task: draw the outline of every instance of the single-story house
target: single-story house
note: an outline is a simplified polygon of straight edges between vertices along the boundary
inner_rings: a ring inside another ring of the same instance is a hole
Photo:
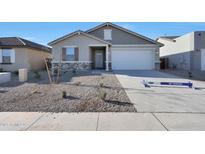
[[[162,69],[166,69],[166,68],[182,70],[195,71],[205,71],[205,31],[196,31],[180,36],[168,36],[160,37],[156,40],[160,43],[164,43],[164,46],[160,48],[160,53],[161,65]]]
[[[4,70],[5,71],[17,71],[18,69],[25,68],[29,70],[41,70],[45,68],[45,65],[44,58],[50,58],[52,57],[51,52],[51,48],[48,47],[40,44],[35,43],[19,37],[3,37],[1,38],[0,39],[0,68]]]
[[[159,52],[159,48],[163,44],[156,42],[156,41],[124,28],[112,23],[104,23],[97,26],[86,31],[79,30],[59,38],[47,44],[52,47],[52,53],[53,59],[52,64],[54,68],[60,64],[64,69],[94,69],[117,70],[151,70],[159,68],[159,58],[158,54]]]

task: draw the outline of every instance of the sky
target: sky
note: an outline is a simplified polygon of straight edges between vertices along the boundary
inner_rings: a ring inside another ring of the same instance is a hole
[[[102,23],[90,22],[7,22],[0,22],[0,37],[16,37],[16,36],[24,38],[34,42],[42,44],[47,45],[47,43],[62,36],[70,33],[77,30],[87,30],[96,26]],[[197,22],[188,22],[184,23],[180,22],[112,22],[118,25],[150,38],[155,39],[158,37],[163,36],[170,36],[181,35],[194,31],[205,31],[205,22],[201,23]]]

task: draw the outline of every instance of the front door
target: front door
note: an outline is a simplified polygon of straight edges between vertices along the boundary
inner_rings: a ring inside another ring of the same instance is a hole
[[[95,68],[103,68],[103,51],[101,50],[96,50],[95,55]]]

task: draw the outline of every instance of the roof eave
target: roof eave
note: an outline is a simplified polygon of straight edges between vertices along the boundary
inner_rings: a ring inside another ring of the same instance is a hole
[[[111,43],[105,41],[100,39],[101,38],[98,38],[94,36],[88,34],[82,31],[77,31],[72,33],[71,33],[57,39],[48,43],[49,46],[53,46],[52,45],[64,40],[73,36],[77,34],[79,35],[82,34],[93,39],[97,40],[106,44],[112,45],[111,44]]]

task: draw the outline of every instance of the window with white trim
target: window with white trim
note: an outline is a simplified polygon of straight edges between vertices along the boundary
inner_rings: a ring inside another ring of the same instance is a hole
[[[110,29],[104,29],[104,40],[112,40],[112,30]]]
[[[6,64],[10,64],[15,62],[15,53],[13,49],[1,49],[1,55],[0,53],[1,56],[0,58],[1,60],[0,59],[1,63]]]

